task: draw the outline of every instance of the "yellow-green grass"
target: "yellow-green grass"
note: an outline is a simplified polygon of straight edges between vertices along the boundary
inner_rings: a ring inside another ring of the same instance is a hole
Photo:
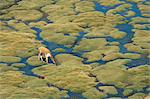
[[[38,54],[37,53],[37,48],[42,45],[39,40],[38,42],[35,38],[37,37],[31,33],[18,32],[6,31],[0,31],[0,40],[1,44],[0,53],[1,56],[13,56],[24,57],[28,57],[34,55]]]

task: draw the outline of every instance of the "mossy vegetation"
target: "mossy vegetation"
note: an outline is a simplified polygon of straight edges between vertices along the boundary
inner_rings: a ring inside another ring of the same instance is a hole
[[[149,6],[149,2],[141,0],[87,0],[20,0],[1,0],[0,3],[0,90],[0,97],[3,99],[44,99],[65,99],[69,99],[70,92],[74,93],[75,92],[88,99],[101,99],[105,98],[112,99],[121,99],[121,97],[126,97],[130,99],[150,99],[146,92],[149,92],[149,74],[150,69],[148,63],[143,63],[139,66],[132,67],[132,62],[142,59],[147,61],[150,56],[149,37],[149,12],[148,14]],[[45,62],[41,62],[37,57],[38,52],[37,48],[40,46],[46,46],[54,52],[55,58],[60,65],[46,64]],[[38,66],[33,69],[28,71],[19,69],[25,69],[29,67]],[[103,83],[103,86],[98,86],[99,83]],[[51,42],[55,45],[51,47]],[[123,92],[119,92],[120,87]],[[41,30],[35,29],[32,28],[38,28]],[[33,72],[34,76],[31,74]],[[124,49],[128,49],[124,51]]]
[[[0,9],[3,9],[8,7],[14,4],[15,3],[14,0],[6,0],[8,1],[4,0],[1,0],[0,3]]]
[[[150,14],[148,12],[150,11],[147,9],[150,9],[150,7],[147,5],[141,3],[137,5],[139,6],[138,7],[141,12],[142,16],[146,17],[150,17]]]
[[[46,17],[50,20],[54,21],[55,23],[55,21],[63,16],[74,15],[75,15],[75,13],[73,9],[74,8],[68,7],[65,5],[61,5],[57,4],[59,5],[47,5],[43,7],[42,8],[41,10],[48,14],[48,17]]]
[[[145,94],[143,93],[137,93],[133,95],[127,98],[131,99],[141,99],[145,97]]]
[[[27,66],[25,65],[27,64],[21,63],[14,63],[10,65],[13,67],[20,68]]]
[[[20,32],[4,31],[0,31],[0,39],[1,43],[0,54],[2,56],[12,56],[27,57],[37,54],[37,49],[35,49],[39,46],[41,46],[41,43],[39,41],[35,40],[35,35],[28,33]]]
[[[110,94],[117,94],[118,93],[115,87],[111,86],[100,86],[99,89],[104,91],[105,93]]]
[[[59,54],[61,55],[56,55],[56,57],[55,57],[58,61],[59,62],[65,64],[65,63],[76,64],[77,65],[78,64],[82,64],[82,60],[84,59],[71,55],[72,54]],[[67,61],[66,62],[66,60],[67,60]]]
[[[83,54],[83,57],[89,59],[86,61],[90,62],[94,61],[101,60],[103,56],[100,50],[95,50],[97,51],[86,52],[88,53]]]
[[[127,0],[128,2],[132,2],[137,3],[144,1],[142,0]]]
[[[127,4],[127,3],[125,3],[115,8],[115,9],[112,9],[107,12],[107,14],[118,14],[118,13],[125,13],[126,14],[127,8],[130,11],[129,9],[131,8],[131,4]],[[127,13],[129,13],[127,12]],[[128,15],[128,14],[127,15]]]
[[[99,79],[102,83],[109,84],[113,84],[119,87],[126,88],[124,89],[128,88],[136,90],[142,90],[143,87],[149,85],[148,82],[148,78],[147,74],[149,70],[149,67],[145,65],[146,66],[141,66],[129,69],[130,70],[126,70],[124,64],[126,64],[129,60],[124,59],[122,60],[118,60],[120,59],[113,61],[106,63],[106,64],[99,67],[94,68],[93,72],[96,76],[97,74],[98,81]],[[120,61],[120,65],[119,63],[118,61]],[[142,80],[142,84],[141,82]]]
[[[106,96],[106,94],[98,91],[97,89],[93,88],[90,89],[83,93],[83,97],[84,96],[89,99],[94,99],[92,98],[96,99],[100,99]]]
[[[11,71],[9,70],[13,71],[17,70],[17,68],[11,67],[9,66],[5,63],[1,63],[0,66],[0,73],[6,72],[7,71]]]
[[[17,20],[10,20],[9,22],[8,20],[8,25],[12,27],[17,31],[19,31],[27,33],[37,33],[29,27],[29,26],[22,22]]]
[[[39,60],[38,61],[38,56],[33,56],[27,59],[27,63],[32,66],[37,66],[46,64],[47,63]]]
[[[130,51],[133,51],[141,53],[148,53],[146,54],[150,53],[149,50],[149,38],[150,40],[149,35],[149,31],[147,30],[139,30],[135,29],[134,31],[133,29],[134,33],[135,33],[133,38],[132,39],[133,43],[129,43],[124,46]]]
[[[22,61],[21,60],[21,58],[17,57],[9,56],[0,56],[0,62],[9,63],[13,63]]]
[[[65,52],[65,50],[61,48],[57,48],[54,50],[52,51],[59,52]]]
[[[39,9],[39,8],[49,4],[52,4],[53,2],[53,0],[41,0],[43,1],[39,0],[24,0],[20,2],[19,2],[17,6],[15,6],[16,8],[29,9]]]
[[[37,98],[41,98],[45,97],[46,99],[53,98],[59,98],[63,97],[66,98],[68,97],[67,92],[68,91],[60,91],[58,88],[54,87],[50,87],[46,86],[46,81],[33,77],[28,77],[21,74],[20,72],[14,71],[9,70],[9,71],[4,72],[3,75],[1,72],[0,76],[1,74],[0,82],[1,86],[0,86],[2,90],[0,92],[2,94],[0,94],[2,98],[14,99],[18,99],[22,98],[20,99]]]
[[[125,95],[123,96],[128,96],[132,94],[133,92],[133,90],[131,89],[127,89],[125,90],[124,90],[123,94]]]
[[[103,38],[97,38],[95,39],[81,39],[83,40],[79,42],[79,45],[75,46],[74,50],[78,50],[76,51],[82,50],[80,51],[84,50],[82,51],[88,51],[97,50],[103,47],[107,44],[107,41]]]
[[[79,13],[86,12],[94,11],[95,10],[94,7],[94,3],[89,1],[82,1],[84,2],[79,2],[75,4],[75,11]]]
[[[119,58],[124,58],[133,59],[137,59],[141,57],[141,55],[139,54],[125,53],[127,54],[115,53],[108,53],[107,55],[102,58],[102,60],[107,61],[113,60]]]
[[[123,2],[118,0],[110,0],[109,2],[105,0],[95,0],[98,2],[102,5],[105,6],[113,6],[117,4],[121,4],[125,2]]]
[[[26,21],[30,21],[37,20],[42,17],[42,13],[36,10],[13,10],[8,13],[1,16],[0,15],[0,19],[9,19],[14,18],[18,20]]]
[[[89,77],[89,72],[91,68],[90,66],[82,65],[78,65],[70,63],[69,65],[69,63],[67,64],[61,65],[57,67],[53,65],[47,65],[43,66],[33,69],[33,72],[37,74],[43,75],[47,78],[46,79],[48,82],[53,84],[61,88],[62,88],[73,91],[74,92],[84,92],[88,89],[91,88],[96,84],[95,79],[94,77]]]

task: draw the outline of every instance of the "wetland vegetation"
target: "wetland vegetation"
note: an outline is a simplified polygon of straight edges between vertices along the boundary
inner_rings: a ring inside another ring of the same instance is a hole
[[[150,31],[149,33],[150,25],[150,15],[149,11],[150,7],[150,2],[146,0],[75,0],[0,0],[0,90],[0,98],[3,99],[150,99],[150,64],[149,60],[150,56]],[[59,63],[58,67],[51,62],[49,64],[39,61],[37,57],[38,53],[38,47],[44,46],[51,50],[51,53]]]

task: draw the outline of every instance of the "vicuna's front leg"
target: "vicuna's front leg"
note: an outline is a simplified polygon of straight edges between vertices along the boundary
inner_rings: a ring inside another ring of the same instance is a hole
[[[56,63],[52,55],[50,57],[54,64],[56,64]]]
[[[46,59],[46,63],[48,63],[48,57],[49,56],[45,55]]]

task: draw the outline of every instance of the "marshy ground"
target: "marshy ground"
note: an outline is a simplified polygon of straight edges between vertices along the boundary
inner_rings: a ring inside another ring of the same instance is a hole
[[[150,31],[149,33],[150,25],[150,11],[149,13],[150,3],[148,0],[76,0],[1,0],[0,3],[0,90],[0,99],[150,99],[150,64],[149,60],[150,56]],[[48,64],[37,59],[38,49],[36,49],[41,46],[44,46],[51,50],[52,54],[59,63],[58,67],[51,62]]]

